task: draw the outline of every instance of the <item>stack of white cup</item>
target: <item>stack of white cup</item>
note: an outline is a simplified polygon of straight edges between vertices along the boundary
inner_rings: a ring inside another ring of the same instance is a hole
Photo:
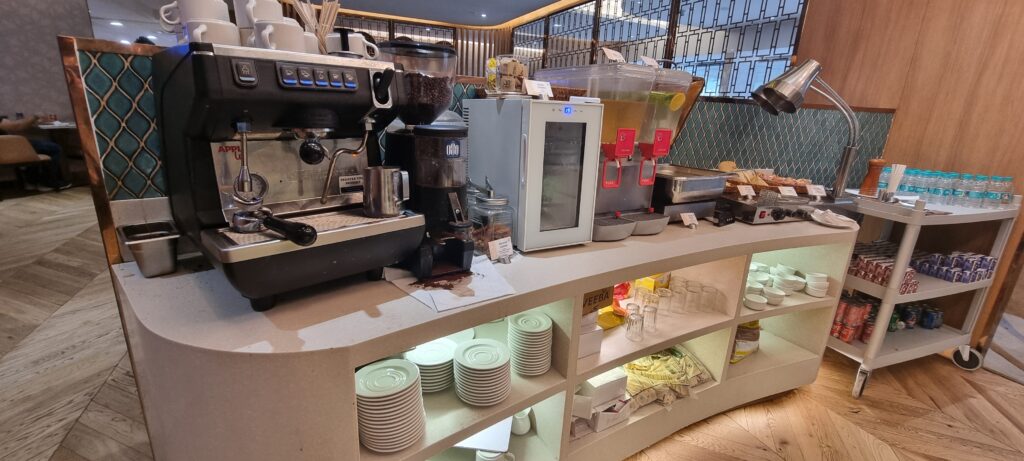
[[[300,52],[319,53],[319,46],[316,36],[311,32],[305,32],[301,25],[294,19],[284,17],[281,4],[276,0],[234,0],[236,18],[244,45],[270,49]]]
[[[181,42],[204,42],[240,46],[239,31],[235,24],[231,23],[227,4],[222,0],[177,0],[163,6],[159,10],[159,19],[163,28],[170,32],[178,31]]]

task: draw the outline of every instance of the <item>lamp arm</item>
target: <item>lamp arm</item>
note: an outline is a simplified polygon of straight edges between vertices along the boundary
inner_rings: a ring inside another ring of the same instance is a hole
[[[810,88],[815,91],[828,100],[837,107],[847,120],[849,127],[849,136],[848,145],[854,147],[859,147],[859,141],[860,127],[859,120],[852,109],[838,93],[833,89],[820,77],[816,77]],[[819,89],[818,85],[823,87]]]
[[[847,146],[843,150],[832,191],[832,198],[836,199],[844,197],[847,180],[858,152],[860,127],[859,121],[852,109],[821,77],[816,77],[811,87],[837,107],[847,120],[849,128],[849,138]]]

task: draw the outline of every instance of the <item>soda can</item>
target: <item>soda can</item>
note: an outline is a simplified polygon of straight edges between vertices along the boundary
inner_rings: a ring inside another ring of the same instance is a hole
[[[834,322],[831,329],[830,334],[833,337],[839,338],[840,332],[843,326],[841,322],[837,321],[835,322]]]
[[[839,333],[838,339],[846,343],[851,343],[855,337],[857,329],[854,327],[844,325],[841,329]]]
[[[900,317],[900,320],[905,324],[907,329],[913,329],[917,325],[920,318],[921,318],[922,308],[920,305],[908,305],[903,307]]]
[[[933,274],[933,276],[940,279],[945,279],[947,271],[947,267],[941,266],[936,269],[934,276]]]
[[[898,311],[894,310],[892,315],[891,315],[888,327],[888,332],[893,332],[897,331],[900,315]]]
[[[923,311],[921,321],[920,323],[923,328],[930,329],[936,329],[942,327],[943,315],[942,311],[936,308],[928,308]]]
[[[844,315],[843,321],[844,325],[855,327],[861,325],[867,317],[869,308],[868,304],[858,303],[849,305]]]
[[[860,341],[865,342],[863,343],[868,343],[873,332],[875,328],[875,322],[867,322],[864,326],[863,330],[860,336]]]
[[[961,270],[954,270],[952,280],[949,281],[956,283],[960,283],[963,282],[963,278],[964,272]]]
[[[837,309],[834,317],[834,321],[841,322],[844,318],[849,305],[848,301],[842,298],[838,303]]]

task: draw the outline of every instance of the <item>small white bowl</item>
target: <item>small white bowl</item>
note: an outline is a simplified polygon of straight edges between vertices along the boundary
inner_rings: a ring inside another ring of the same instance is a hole
[[[768,272],[769,266],[763,263],[757,262],[752,262],[749,266],[749,272],[753,273],[754,272]]]
[[[783,275],[774,267],[770,267],[768,271],[768,273],[772,276]]]
[[[829,278],[827,274],[821,273],[815,273],[804,273],[804,278],[808,283],[813,282],[828,282]]]
[[[748,282],[746,286],[745,292],[760,295],[764,289],[763,285],[757,282]]]
[[[808,287],[807,286],[804,290],[805,293],[813,297],[822,298],[826,296],[826,294],[827,294],[825,290],[818,290]]]
[[[769,300],[773,297],[783,298],[787,295],[784,290],[774,287],[765,287],[763,290],[763,295],[769,299]]]
[[[762,285],[770,281],[772,277],[767,274],[759,272],[749,273],[747,278],[748,282],[756,282],[762,284]]]
[[[778,272],[784,274],[789,275],[793,275],[796,273],[796,269],[790,266],[789,266],[782,264],[777,264],[775,267]]]
[[[759,311],[766,309],[768,302],[767,298],[763,296],[755,294],[747,294],[744,298],[744,305],[748,308],[752,310]]]
[[[823,291],[827,291],[829,287],[829,282],[814,282],[808,281],[806,284],[806,288]]]

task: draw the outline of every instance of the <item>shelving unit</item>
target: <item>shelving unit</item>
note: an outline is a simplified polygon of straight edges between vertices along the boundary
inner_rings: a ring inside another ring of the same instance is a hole
[[[854,276],[846,277],[845,287],[881,299],[877,319],[889,320],[897,304],[933,299],[968,292],[974,293],[962,327],[956,328],[946,325],[936,330],[920,329],[905,330],[889,333],[882,323],[876,328],[866,344],[856,339],[851,343],[845,343],[830,336],[828,343],[831,348],[861,363],[854,381],[852,392],[855,397],[861,397],[872,370],[955,348],[953,359],[957,365],[969,369],[981,367],[982,354],[969,348],[971,334],[993,280],[985,280],[972,283],[953,283],[918,273],[919,288],[915,293],[899,294],[899,277],[894,277],[886,287]],[[849,210],[888,221],[880,237],[886,240],[894,222],[905,225],[893,266],[893,274],[903,274],[908,266],[922,228],[928,226],[967,224],[989,221],[1000,221],[999,229],[989,254],[998,257],[1002,254],[1019,211],[1020,196],[1016,196],[1013,208],[994,210],[928,204],[918,201],[914,207],[883,203],[873,199],[855,198]],[[937,211],[945,214],[933,214],[928,211]]]
[[[672,225],[659,235],[525,254],[511,264],[495,266],[515,290],[515,295],[438,313],[414,300],[389,283],[352,280],[284,300],[270,312],[254,313],[218,271],[186,272],[149,280],[141,277],[133,263],[113,266],[115,283],[133,350],[147,357],[135,365],[155,455],[168,459],[244,459],[451,460],[472,459],[470,452],[453,445],[527,407],[534,408],[535,426],[528,435],[511,437],[510,450],[522,461],[621,459],[683,427],[723,411],[809,383],[815,380],[856,232],[827,228],[806,221],[757,227],[739,223],[721,228],[704,225],[695,230]],[[547,374],[530,378],[514,376],[511,397],[496,405],[482,408],[463,404],[451,390],[425,395],[426,435],[412,446],[394,454],[373,453],[359,445],[353,373],[361,365],[397,355],[415,345],[472,327],[478,336],[506,341],[507,323],[501,319],[533,308],[553,318],[553,366]],[[680,343],[703,362],[714,378],[668,408],[656,403],[641,408],[625,423],[570,442],[572,398],[578,383],[601,372]],[[639,342],[626,341],[622,327],[605,332],[601,354],[576,359],[584,293],[668,270],[716,287],[721,293],[719,311],[679,315],[660,313],[658,331]],[[758,313],[742,308],[741,300],[750,261],[783,262],[805,270],[827,273],[836,284],[823,299],[795,293],[780,306]],[[728,364],[737,324],[759,318],[764,328],[761,350],[735,365]],[[179,403],[202,396],[186,412]],[[221,415],[261,415],[256,418],[225,418]]]

